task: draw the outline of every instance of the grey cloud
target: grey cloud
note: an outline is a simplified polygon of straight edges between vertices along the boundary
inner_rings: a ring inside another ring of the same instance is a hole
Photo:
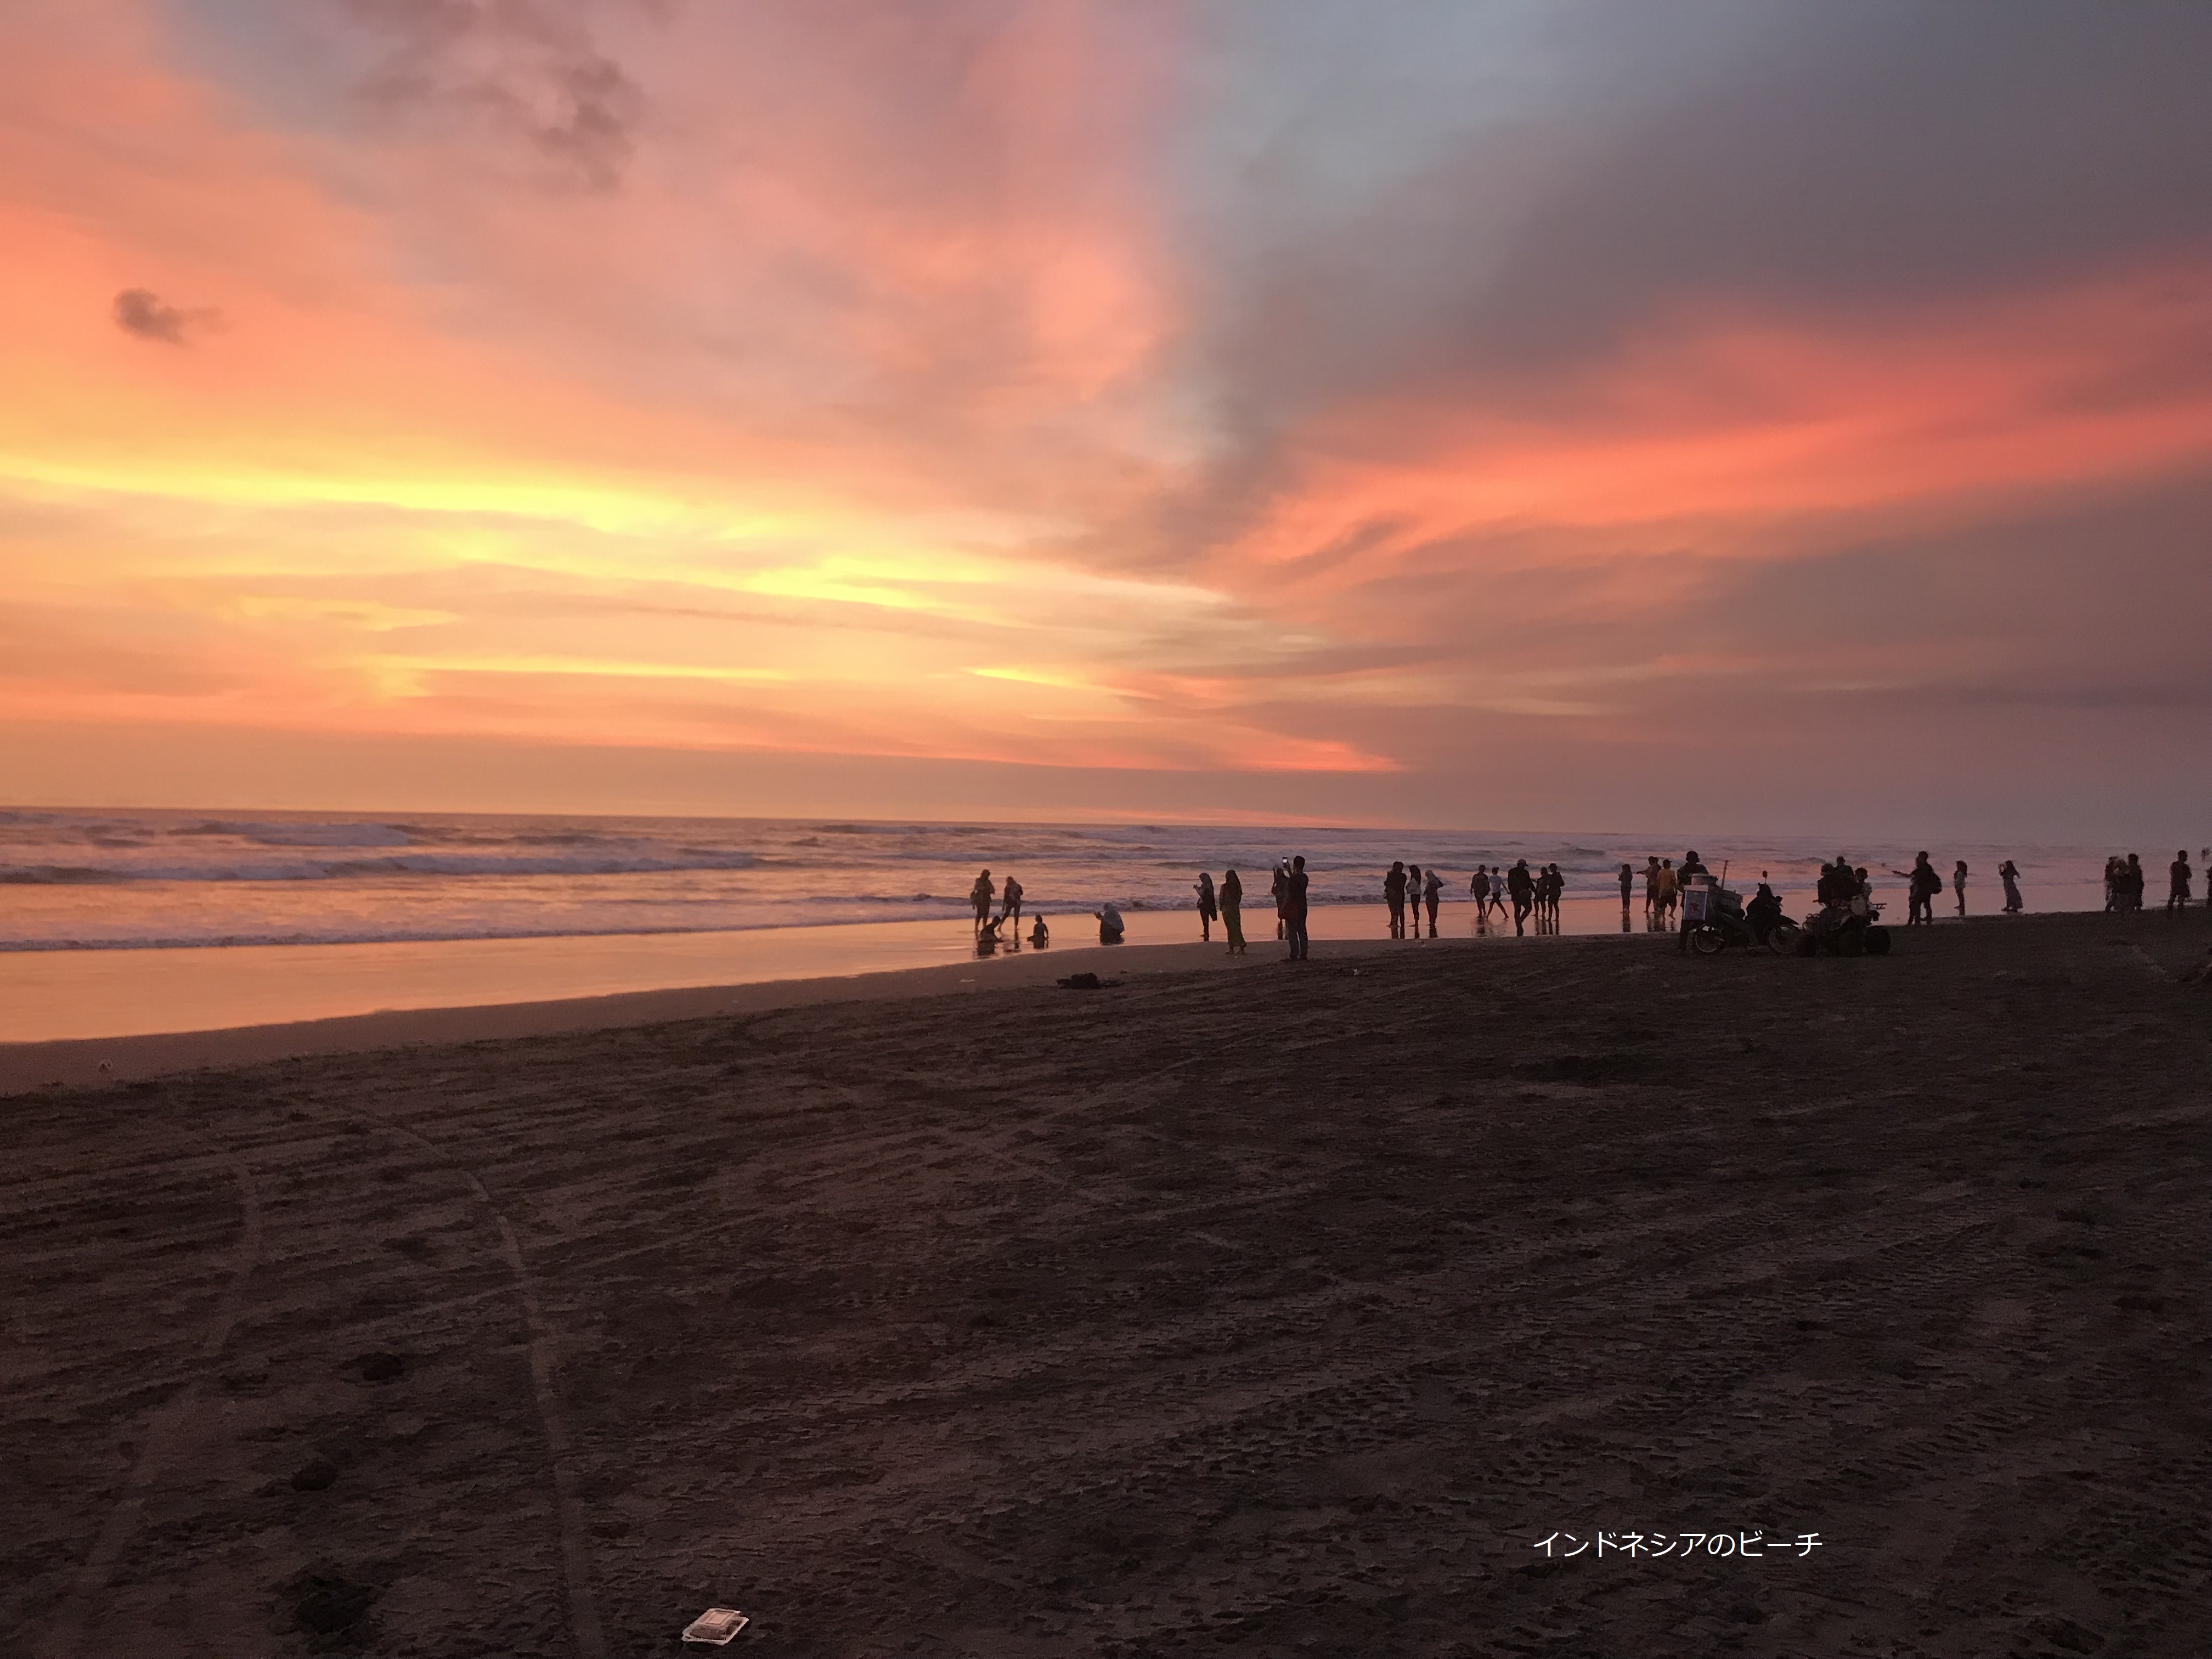
[[[197,334],[222,327],[222,313],[212,308],[185,308],[167,304],[151,290],[134,288],[118,291],[112,302],[112,314],[118,327],[140,338],[181,346]]]
[[[587,6],[556,0],[348,0],[349,10],[392,46],[362,85],[371,98],[389,106],[474,116],[524,139],[568,181],[598,190],[619,184],[647,106],[644,91],[624,67],[592,43]],[[663,8],[645,4],[637,9],[656,16]]]
[[[1842,305],[1997,288],[2144,252],[2201,246],[2212,234],[2212,127],[2203,120],[2204,87],[2212,81],[2212,11],[2197,5],[2015,5],[1984,0],[1891,0],[1846,6],[1800,5],[1771,11],[1759,46],[1720,82],[1690,86],[1674,104],[1620,125],[1601,151],[1531,216],[1498,270],[1456,315],[1477,352],[1510,360],[1574,355],[1657,299],[1711,290]]]
[[[1246,179],[1251,205],[1213,234],[1226,276],[1212,290],[1214,363],[1238,422],[1263,434],[1296,407],[1376,387],[1465,383],[1534,403],[1575,394],[1562,372],[1604,356],[1638,320],[1686,299],[1740,299],[1784,309],[1882,305],[1993,291],[2212,241],[2212,127],[2202,112],[2212,72],[2212,8],[2185,4],[2018,6],[1999,0],[1737,4],[1686,2],[1664,8],[1561,5],[1543,62],[1550,94],[1508,119],[1428,134],[1427,154],[1319,220],[1272,205],[1264,169]],[[1355,144],[1364,117],[1343,102],[1319,102],[1304,118]]]

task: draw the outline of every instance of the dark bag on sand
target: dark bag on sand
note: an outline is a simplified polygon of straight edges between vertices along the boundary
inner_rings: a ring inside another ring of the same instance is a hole
[[[1093,990],[1101,988],[1101,981],[1095,973],[1083,972],[1059,980],[1058,983],[1061,988],[1085,990]]]

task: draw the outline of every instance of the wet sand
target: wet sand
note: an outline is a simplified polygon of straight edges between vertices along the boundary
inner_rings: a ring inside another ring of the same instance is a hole
[[[2212,1154],[2212,988],[2180,982],[2212,929],[2154,916],[2033,918],[1913,930],[1886,961],[1686,960],[1649,938],[1391,949],[1235,972],[1132,971],[1097,994],[1019,983],[293,1060],[10,1097],[0,1473],[0,1652],[111,1656],[624,1654],[661,1651],[710,1603],[753,1615],[731,1654],[2198,1655],[2212,1595],[2207,1157]]]
[[[970,925],[959,919],[702,933],[179,948],[0,951],[0,1087],[5,1087],[8,1044],[127,1037],[325,1021],[385,1014],[641,996],[644,994],[860,976],[937,966],[1022,980],[1008,965],[1029,957],[1030,946],[1010,945],[977,968]],[[1127,912],[1127,948],[1196,945],[1200,927],[1194,910]],[[1316,907],[1312,938],[1382,942],[1388,916],[1379,904]],[[1048,954],[1056,958],[1102,950],[1091,917],[1057,914]],[[1571,900],[1563,920],[1568,933],[1622,933],[1619,905]],[[1472,905],[1445,906],[1439,919],[1443,938],[1462,940],[1511,933],[1510,924],[1477,922]],[[1273,908],[1254,913],[1254,946],[1273,939]]]

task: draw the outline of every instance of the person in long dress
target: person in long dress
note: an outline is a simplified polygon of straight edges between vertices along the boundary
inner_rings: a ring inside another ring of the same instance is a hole
[[[1237,870],[1230,868],[1225,872],[1218,890],[1218,902],[1230,954],[1244,954],[1246,944],[1241,926],[1242,883]]]

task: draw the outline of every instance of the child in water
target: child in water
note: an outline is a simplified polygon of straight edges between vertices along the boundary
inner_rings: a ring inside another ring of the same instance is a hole
[[[1034,947],[1044,947],[1049,944],[1049,933],[1044,916],[1040,914],[1036,917],[1028,941]]]

